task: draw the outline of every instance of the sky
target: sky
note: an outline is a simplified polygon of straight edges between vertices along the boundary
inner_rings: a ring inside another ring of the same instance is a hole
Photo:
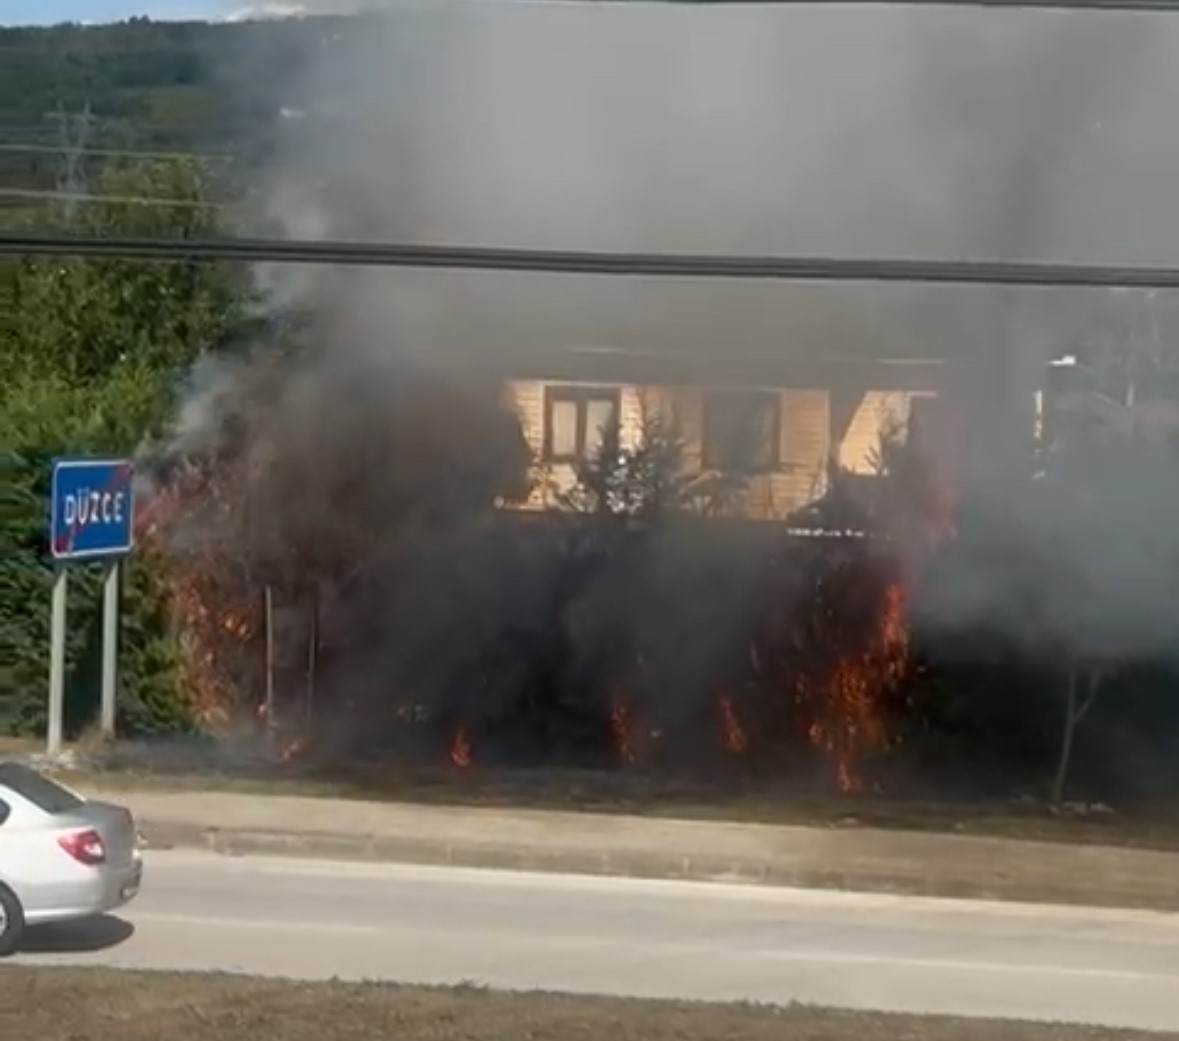
[[[231,0],[0,0],[0,25],[50,24],[64,22],[106,22],[117,21],[143,14],[161,20],[222,17],[238,8],[246,6],[246,2],[236,3]]]

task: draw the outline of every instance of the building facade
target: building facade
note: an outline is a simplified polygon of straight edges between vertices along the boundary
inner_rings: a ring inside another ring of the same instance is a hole
[[[526,506],[535,510],[557,508],[577,481],[579,461],[592,459],[606,438],[615,437],[621,449],[637,449],[655,417],[663,430],[673,430],[681,447],[681,466],[689,473],[721,473],[741,478],[734,509],[749,519],[782,520],[825,494],[832,464],[849,473],[865,476],[877,472],[882,433],[927,440],[936,451],[940,394],[927,375],[914,386],[870,387],[860,379],[845,377],[833,386],[711,380],[706,383],[569,378],[517,378],[503,383],[504,402],[519,418],[525,438],[544,471]]]

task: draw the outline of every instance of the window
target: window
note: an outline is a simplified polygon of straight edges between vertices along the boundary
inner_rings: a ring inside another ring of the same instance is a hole
[[[590,458],[600,449],[605,433],[616,435],[617,430],[620,395],[617,389],[596,387],[552,386],[546,388],[544,437],[545,457],[553,461],[567,461]]]
[[[704,402],[704,463],[706,468],[735,473],[757,473],[776,469],[779,464],[780,396],[770,392],[726,392],[707,392]]]
[[[69,790],[31,769],[16,763],[0,763],[0,787],[6,788],[32,803],[44,812],[50,814],[67,813],[83,805],[83,801]]]

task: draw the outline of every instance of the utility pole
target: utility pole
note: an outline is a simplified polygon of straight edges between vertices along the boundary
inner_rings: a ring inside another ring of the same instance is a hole
[[[56,111],[50,114],[50,118],[57,124],[61,159],[56,188],[61,195],[61,217],[66,228],[72,226],[77,210],[78,197],[87,194],[86,173],[84,163],[86,150],[97,122],[87,101],[80,113],[70,115],[59,102]]]

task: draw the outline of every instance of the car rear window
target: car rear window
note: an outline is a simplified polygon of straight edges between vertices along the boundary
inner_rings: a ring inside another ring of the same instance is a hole
[[[83,801],[67,789],[29,768],[17,763],[0,763],[0,786],[5,787],[31,802],[44,812],[50,814],[67,813],[83,805]]]

